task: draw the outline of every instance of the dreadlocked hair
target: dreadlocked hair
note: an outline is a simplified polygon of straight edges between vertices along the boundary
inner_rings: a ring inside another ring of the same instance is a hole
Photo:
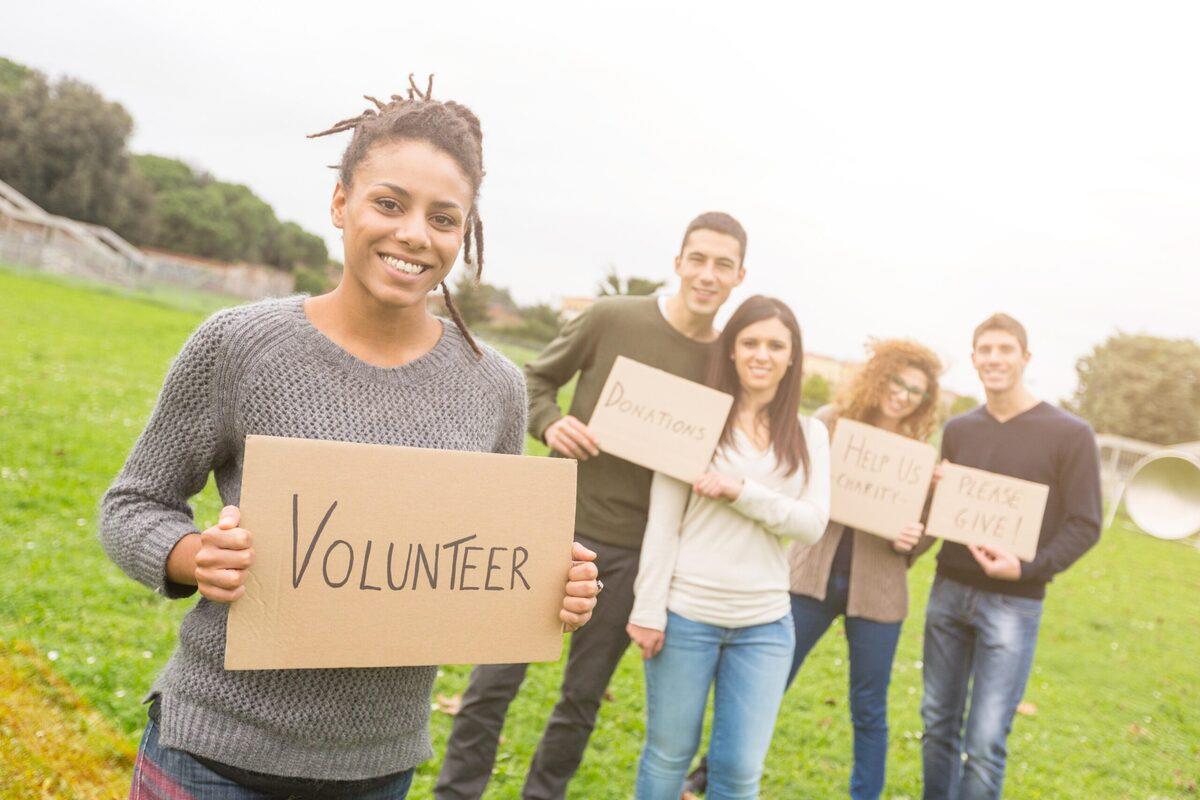
[[[478,196],[484,174],[482,148],[482,129],[479,119],[469,108],[456,102],[432,99],[433,75],[429,76],[426,88],[422,91],[410,73],[406,95],[394,94],[386,102],[369,95],[362,96],[373,105],[356,116],[338,121],[325,130],[311,134],[306,138],[315,138],[353,130],[351,139],[335,169],[343,186],[350,187],[356,169],[373,147],[381,143],[402,140],[424,141],[444,152],[456,162],[472,187],[472,205],[466,219],[463,246],[463,261],[474,268],[473,278],[477,283],[482,275],[484,249],[482,221],[478,209]],[[441,287],[447,311],[478,357],[483,352],[473,338],[452,299],[444,280]]]
[[[837,416],[875,425],[879,407],[890,388],[890,378],[906,367],[917,368],[927,377],[927,390],[922,402],[900,422],[899,431],[902,435],[923,441],[928,439],[936,426],[939,406],[939,377],[943,370],[942,362],[932,350],[914,341],[903,339],[871,339],[866,346],[871,358],[843,386],[834,404]]]

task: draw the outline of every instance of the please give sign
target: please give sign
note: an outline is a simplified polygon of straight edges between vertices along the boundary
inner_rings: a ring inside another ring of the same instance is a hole
[[[935,492],[926,529],[930,535],[965,544],[986,544],[1001,548],[1028,562],[1035,558],[1049,488],[1045,485],[946,462]]]
[[[448,451],[257,436],[247,436],[241,495],[242,525],[254,535],[255,560],[248,573],[245,594],[230,606],[224,666],[228,669],[322,668],[551,661],[559,657],[563,640],[559,612],[569,567],[574,524],[576,472],[574,460]]]

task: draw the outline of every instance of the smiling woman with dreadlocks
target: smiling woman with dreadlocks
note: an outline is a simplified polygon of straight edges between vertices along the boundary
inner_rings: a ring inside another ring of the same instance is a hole
[[[373,107],[314,136],[354,131],[340,163],[331,206],[332,222],[343,232],[345,269],[338,287],[324,296],[265,301],[219,312],[195,331],[170,369],[150,421],[102,503],[101,539],[109,555],[129,575],[169,598],[203,595],[182,623],[178,646],[150,692],[150,715],[135,768],[133,796],[248,798],[277,797],[404,798],[415,766],[432,755],[427,726],[435,667],[249,671],[222,669],[228,604],[240,596],[253,553],[252,533],[238,526],[244,437],[253,434],[503,453],[521,453],[526,411],[524,383],[517,367],[470,336],[444,283],[461,250],[478,275],[482,267],[482,228],[477,201],[483,171],[480,123],[466,106],[432,99],[432,84],[422,93],[410,79],[410,91]],[[592,553],[577,545],[560,616],[571,630],[588,621],[598,588]],[[211,471],[225,504],[218,525],[198,533],[187,501],[203,488]],[[444,323],[427,311],[427,294],[440,286],[454,325]]]

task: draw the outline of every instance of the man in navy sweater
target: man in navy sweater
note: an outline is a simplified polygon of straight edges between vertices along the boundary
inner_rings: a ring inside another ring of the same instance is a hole
[[[974,331],[972,359],[986,393],[986,404],[950,420],[943,431],[942,456],[951,462],[1048,485],[1049,493],[1035,559],[1025,563],[1000,548],[944,542],[938,555],[937,572],[928,603],[924,635],[923,757],[924,797],[928,800],[981,800],[1001,797],[1006,759],[1006,740],[1032,666],[1046,585],[1099,540],[1102,510],[1097,448],[1092,428],[1083,420],[1034,397],[1023,384],[1023,372],[1030,359],[1025,329],[1014,318],[996,313]]]

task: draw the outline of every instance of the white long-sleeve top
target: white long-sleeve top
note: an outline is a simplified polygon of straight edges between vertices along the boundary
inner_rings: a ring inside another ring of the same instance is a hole
[[[785,477],[772,448],[759,452],[740,430],[735,430],[732,446],[718,448],[710,469],[745,482],[737,501],[715,500],[693,494],[688,484],[657,472],[653,477],[647,526],[635,586],[635,603],[629,621],[645,628],[665,630],[668,609],[693,621],[733,628],[763,624],[783,618],[790,610],[787,549],[794,539],[812,545],[825,532],[830,512],[829,432],[818,420],[802,417],[810,462],[809,477],[806,483],[803,467]]]

